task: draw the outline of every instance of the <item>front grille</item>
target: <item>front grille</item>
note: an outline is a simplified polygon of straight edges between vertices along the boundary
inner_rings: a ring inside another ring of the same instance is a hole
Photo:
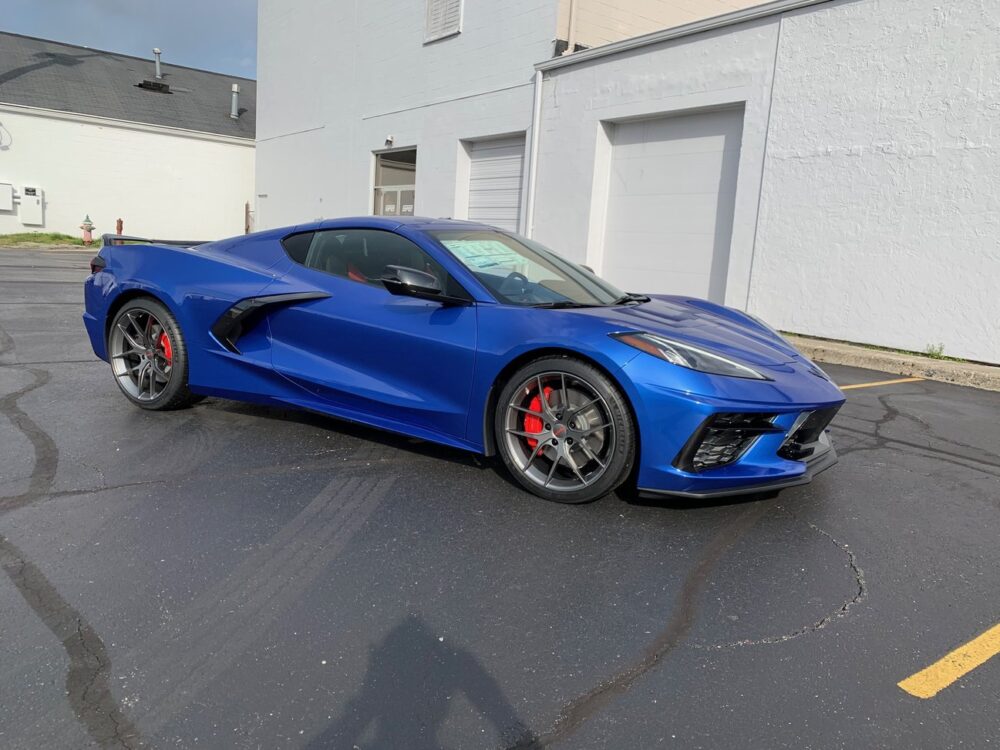
[[[776,414],[758,413],[720,413],[707,418],[680,452],[674,462],[674,466],[686,472],[700,472],[732,463],[740,458],[761,435],[783,431],[772,423]]]
[[[829,408],[812,411],[786,439],[778,451],[778,455],[789,460],[802,460],[812,455],[815,451],[817,442],[838,411],[841,406],[837,405]]]

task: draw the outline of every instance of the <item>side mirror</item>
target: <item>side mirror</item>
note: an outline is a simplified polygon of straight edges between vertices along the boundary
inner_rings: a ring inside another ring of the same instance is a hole
[[[444,293],[437,278],[432,274],[408,267],[392,265],[386,266],[381,280],[386,289],[393,295],[406,296],[434,301],[447,305],[468,305],[472,303],[468,300],[449,296]]]

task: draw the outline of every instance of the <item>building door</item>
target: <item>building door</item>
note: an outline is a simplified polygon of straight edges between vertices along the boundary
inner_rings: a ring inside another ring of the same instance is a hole
[[[417,153],[416,149],[403,150],[376,154],[375,180],[373,214],[383,216],[414,216],[416,164]]]
[[[612,135],[613,147],[602,271],[607,279],[627,292],[689,295],[724,302],[726,286],[743,118],[743,109],[727,109],[688,115],[664,117],[616,124]]]
[[[520,222],[525,140],[523,135],[512,138],[494,139],[471,142],[470,147],[470,176],[468,217],[470,221],[476,221],[511,231],[518,231]]]

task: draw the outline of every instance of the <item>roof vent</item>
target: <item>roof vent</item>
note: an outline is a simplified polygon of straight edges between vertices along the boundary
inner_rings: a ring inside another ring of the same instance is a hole
[[[162,81],[152,80],[146,79],[136,85],[137,87],[148,90],[160,93],[169,94],[171,93],[169,84]]]
[[[155,78],[158,80],[162,78],[161,63],[161,50],[158,48],[154,48],[153,51],[155,58]]]

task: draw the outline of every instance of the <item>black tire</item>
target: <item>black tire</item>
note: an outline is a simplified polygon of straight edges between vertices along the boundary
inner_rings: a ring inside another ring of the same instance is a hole
[[[180,327],[172,313],[160,302],[150,297],[139,297],[126,302],[117,313],[109,329],[107,347],[116,383],[124,395],[134,404],[143,409],[161,411],[185,408],[204,398],[191,392],[188,387],[188,358],[186,344]],[[138,384],[132,370],[148,365],[150,370],[142,369]],[[138,353],[135,343],[145,350],[145,355]]]
[[[636,430],[626,398],[617,385],[601,370],[585,361],[568,356],[543,356],[526,364],[510,376],[499,393],[493,422],[497,450],[508,471],[519,484],[535,495],[550,501],[575,504],[594,501],[612,492],[630,476],[636,453]],[[607,428],[592,428],[595,419],[588,415],[592,411],[601,415],[596,419]],[[534,410],[550,411],[554,421],[549,422]],[[551,483],[553,476],[564,475],[560,488]],[[595,448],[591,442],[600,431],[600,445]],[[547,436],[551,441],[532,438],[536,434]],[[535,419],[535,424],[528,428],[527,419]],[[544,407],[538,396],[546,393]],[[548,476],[544,487],[541,474]]]

